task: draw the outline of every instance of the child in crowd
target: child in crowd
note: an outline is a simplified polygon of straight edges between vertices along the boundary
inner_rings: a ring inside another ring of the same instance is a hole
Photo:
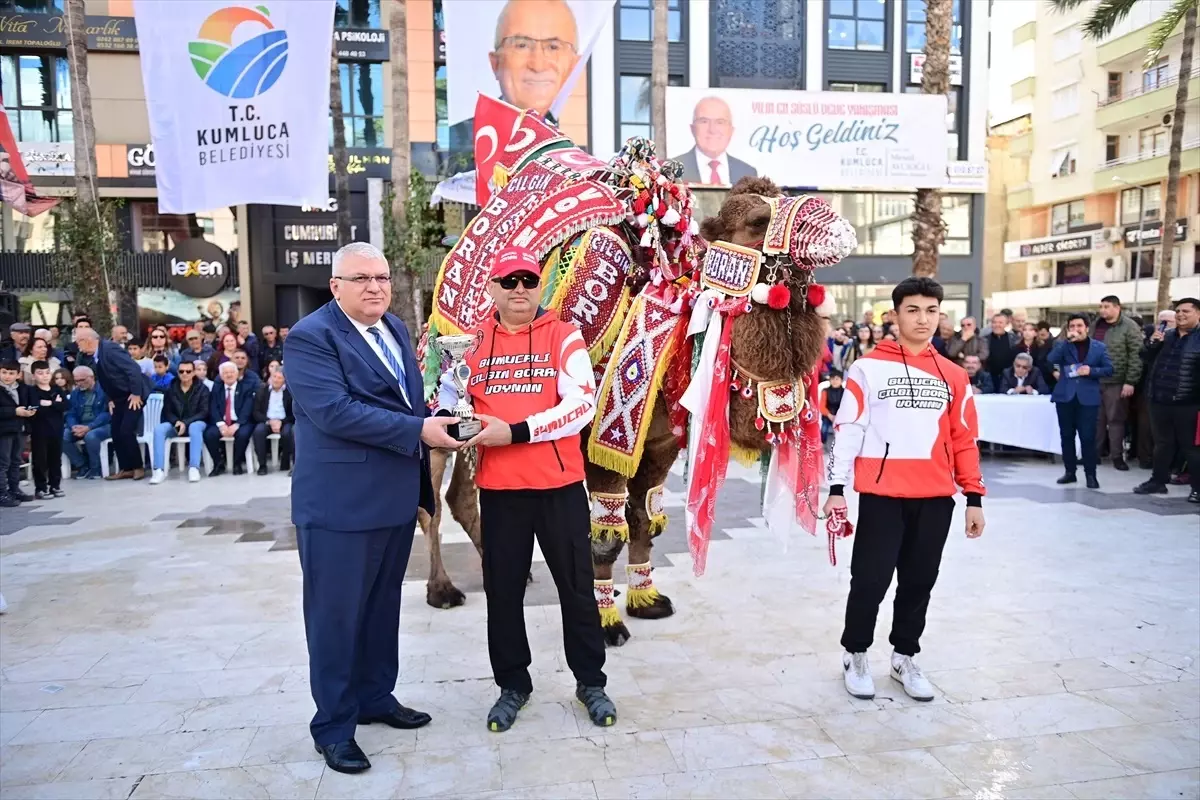
[[[38,409],[30,424],[33,474],[35,486],[35,499],[39,500],[64,496],[61,486],[61,462],[65,412],[68,406],[67,393],[60,387],[53,384],[51,366],[45,361],[36,361],[31,366],[34,383],[28,390],[29,405]]]
[[[169,372],[170,362],[166,356],[159,354],[154,357],[152,361],[153,365],[153,373],[150,377],[154,392],[165,393],[172,383],[174,376]]]
[[[63,368],[54,371],[52,378],[52,383],[63,390],[68,396],[74,388],[74,383],[72,374],[70,370]]]
[[[138,365],[144,375],[148,377],[153,377],[154,373],[154,368],[152,359],[144,357],[142,344],[130,340],[126,347],[127,352]]]
[[[822,443],[826,443],[832,431],[833,423],[841,403],[844,390],[842,373],[835,369],[831,369],[828,377],[829,385],[821,395],[820,403],[821,423],[821,437]]]
[[[29,409],[28,387],[20,381],[22,366],[15,360],[0,361],[0,507],[11,508],[34,498],[19,489],[22,445],[27,420],[35,415],[36,411]]]

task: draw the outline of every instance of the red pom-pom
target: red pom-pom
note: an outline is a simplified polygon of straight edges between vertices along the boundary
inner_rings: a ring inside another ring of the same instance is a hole
[[[813,283],[808,286],[807,295],[808,304],[815,308],[821,306],[825,299],[826,294],[824,286]]]
[[[771,309],[780,310],[787,308],[790,302],[790,290],[781,282],[770,287],[768,291],[767,304]]]
[[[646,211],[647,203],[647,199],[644,195],[636,198],[632,204],[632,208],[635,214],[640,214]]]

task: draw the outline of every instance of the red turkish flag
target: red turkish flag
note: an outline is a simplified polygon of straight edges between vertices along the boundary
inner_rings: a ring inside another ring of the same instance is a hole
[[[22,161],[2,99],[0,97],[0,199],[28,217],[36,216],[50,209],[60,201],[56,198],[48,198],[37,195]]]
[[[532,111],[524,111],[503,101],[480,94],[476,104],[474,120],[474,150],[476,169],[476,199],[480,207],[485,206],[498,187],[494,184],[494,173],[497,163],[509,170],[531,152],[540,149],[547,144],[565,139],[559,131]]]

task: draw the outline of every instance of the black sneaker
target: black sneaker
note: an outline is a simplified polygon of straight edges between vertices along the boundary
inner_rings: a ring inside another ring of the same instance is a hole
[[[9,495],[19,502],[29,502],[34,500],[33,496],[25,493],[17,489],[11,489]]]
[[[1129,471],[1129,465],[1122,459],[1118,458],[1113,460],[1113,466],[1115,470],[1120,471]]]
[[[582,705],[586,708],[591,719],[594,724],[601,727],[608,727],[615,724],[617,717],[615,705],[607,695],[602,687],[577,684],[576,697]]]
[[[1076,483],[1078,479],[1074,473],[1066,473],[1058,479],[1056,481],[1057,484],[1062,485]]]
[[[1095,475],[1086,475],[1086,487],[1090,489],[1098,489],[1101,488]]]
[[[9,508],[18,507],[21,503],[10,495],[6,493],[0,493],[0,507]]]
[[[487,718],[488,729],[494,732],[505,732],[515,723],[518,713],[529,701],[530,694],[510,689],[502,689],[500,696],[489,712]]]
[[[1166,485],[1150,480],[1136,486],[1132,491],[1136,494],[1142,495],[1151,494],[1167,494],[1168,492]]]
[[[41,490],[40,489],[35,491],[34,496],[34,500],[43,500],[47,499],[50,495],[49,491]]]
[[[256,474],[258,476],[264,476],[268,474],[268,467],[264,464],[257,467]]]
[[[1192,490],[1187,498],[1187,502],[1194,504],[1200,504],[1200,490]]]
[[[55,487],[49,490],[49,494],[56,498],[61,498],[66,496],[64,491],[60,488]]]

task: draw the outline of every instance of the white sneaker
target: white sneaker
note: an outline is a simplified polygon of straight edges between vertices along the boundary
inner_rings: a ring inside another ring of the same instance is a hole
[[[199,482],[201,479],[201,475],[199,469],[195,467],[189,467],[188,474],[188,481],[192,483]]]
[[[6,613],[8,605],[2,594],[0,594],[0,614]]]
[[[934,690],[931,684],[910,656],[903,655],[893,652],[891,659],[891,677],[901,683],[907,695],[912,699],[924,702],[934,699]]]
[[[152,485],[156,485],[162,483],[165,479],[165,472],[161,469],[154,469],[149,484]]]
[[[842,660],[845,686],[849,694],[860,699],[873,699],[875,695],[875,686],[870,671],[867,652],[856,653],[844,652]]]

